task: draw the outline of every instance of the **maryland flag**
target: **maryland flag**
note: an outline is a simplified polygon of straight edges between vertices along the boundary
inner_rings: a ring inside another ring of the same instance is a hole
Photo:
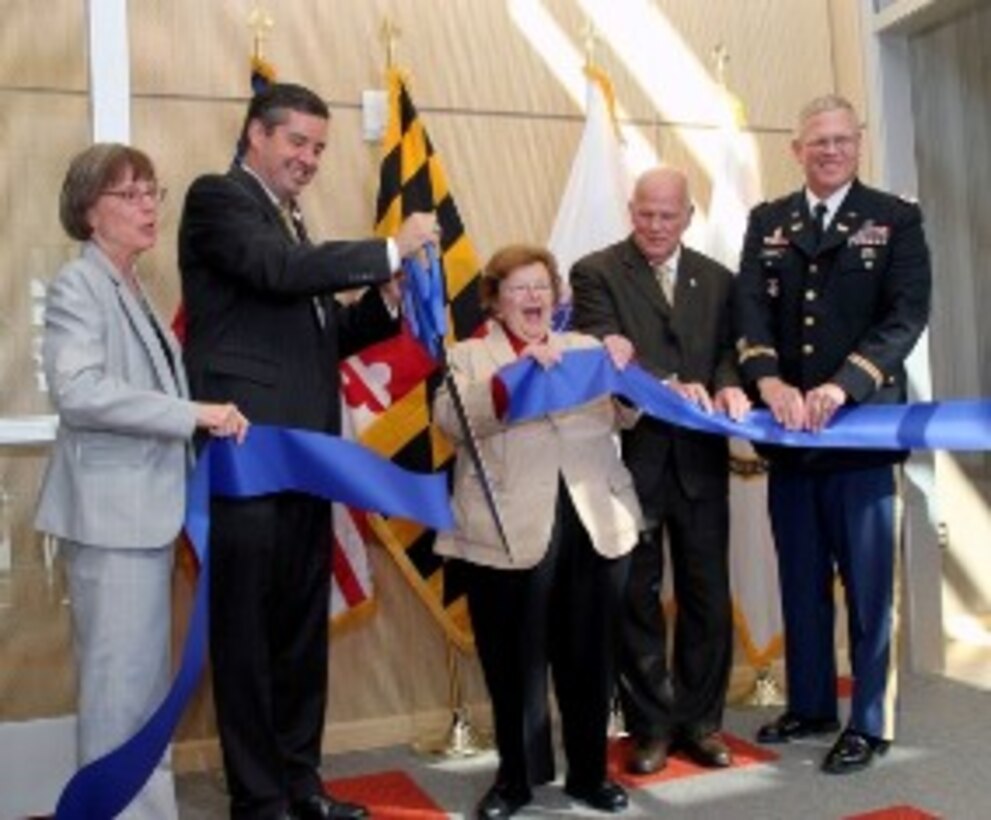
[[[376,233],[381,236],[393,235],[405,217],[414,212],[435,211],[441,227],[440,261],[446,290],[448,343],[473,335],[484,319],[478,300],[479,263],[450,192],[442,166],[410,97],[401,71],[388,69],[389,114],[380,173]],[[350,412],[351,430],[359,441],[409,469],[421,471],[445,469],[454,455],[448,441],[430,425],[429,400],[440,376],[433,361],[407,333],[365,350],[345,362],[342,368],[344,400]],[[369,514],[369,526],[389,552],[411,585],[441,624],[450,640],[464,651],[474,647],[464,593],[446,572],[443,560],[433,554],[434,533],[408,521]]]

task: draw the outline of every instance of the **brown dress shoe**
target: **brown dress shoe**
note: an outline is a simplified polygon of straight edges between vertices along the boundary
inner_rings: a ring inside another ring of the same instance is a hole
[[[664,769],[667,763],[667,757],[669,741],[665,739],[647,738],[638,738],[634,740],[633,747],[627,762],[627,772],[637,775],[647,775],[655,773]]]
[[[698,737],[693,737],[684,739],[679,746],[691,760],[699,765],[710,768],[726,768],[731,766],[733,761],[732,754],[728,746],[716,732]]]

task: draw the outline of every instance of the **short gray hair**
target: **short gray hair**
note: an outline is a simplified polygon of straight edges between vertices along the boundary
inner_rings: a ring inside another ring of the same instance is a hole
[[[799,136],[810,119],[822,113],[840,110],[849,112],[854,122],[860,125],[856,110],[853,105],[847,98],[835,93],[831,93],[816,97],[803,106],[799,113],[798,121],[796,129],[796,136]]]

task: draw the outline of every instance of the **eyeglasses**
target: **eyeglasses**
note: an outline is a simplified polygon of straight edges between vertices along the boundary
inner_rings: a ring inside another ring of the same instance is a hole
[[[551,283],[541,283],[520,283],[509,285],[505,285],[503,289],[509,294],[515,297],[521,296],[526,293],[530,293],[541,296],[546,295],[551,293],[553,289]]]
[[[851,149],[857,141],[857,137],[853,135],[841,135],[833,137],[822,137],[805,143],[806,147],[817,152],[824,152],[830,149],[846,152]]]
[[[154,203],[159,204],[165,200],[167,193],[167,188],[155,186],[151,186],[146,188],[135,187],[131,187],[114,190],[105,190],[100,194],[106,196],[112,196],[121,199],[130,205],[137,205],[146,198],[151,199]]]

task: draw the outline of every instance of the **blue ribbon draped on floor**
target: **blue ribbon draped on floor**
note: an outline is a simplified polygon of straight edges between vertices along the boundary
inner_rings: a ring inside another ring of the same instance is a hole
[[[621,395],[650,416],[690,429],[742,438],[758,443],[806,447],[882,449],[932,449],[974,451],[991,449],[991,400],[964,400],[902,405],[867,405],[840,409],[828,427],[819,433],[786,431],[764,410],[753,411],[740,423],[720,413],[709,414],[690,403],[635,364],[619,372],[602,348],[566,352],[559,364],[546,370],[529,358],[522,359],[499,372],[510,396],[508,418],[519,421],[582,404],[605,395]]]
[[[209,569],[209,498],[214,495],[241,499],[284,491],[299,491],[356,507],[414,520],[434,529],[450,529],[453,524],[444,474],[417,474],[406,471],[360,445],[319,433],[254,425],[241,446],[228,439],[210,441],[201,454],[189,483],[185,527],[201,568],[195,592],[193,609],[178,673],[166,698],[137,734],[109,754],[79,770],[62,791],[55,814],[59,820],[104,820],[120,813],[143,786],[161,758],[188,701],[197,685],[206,659],[207,644]]]

